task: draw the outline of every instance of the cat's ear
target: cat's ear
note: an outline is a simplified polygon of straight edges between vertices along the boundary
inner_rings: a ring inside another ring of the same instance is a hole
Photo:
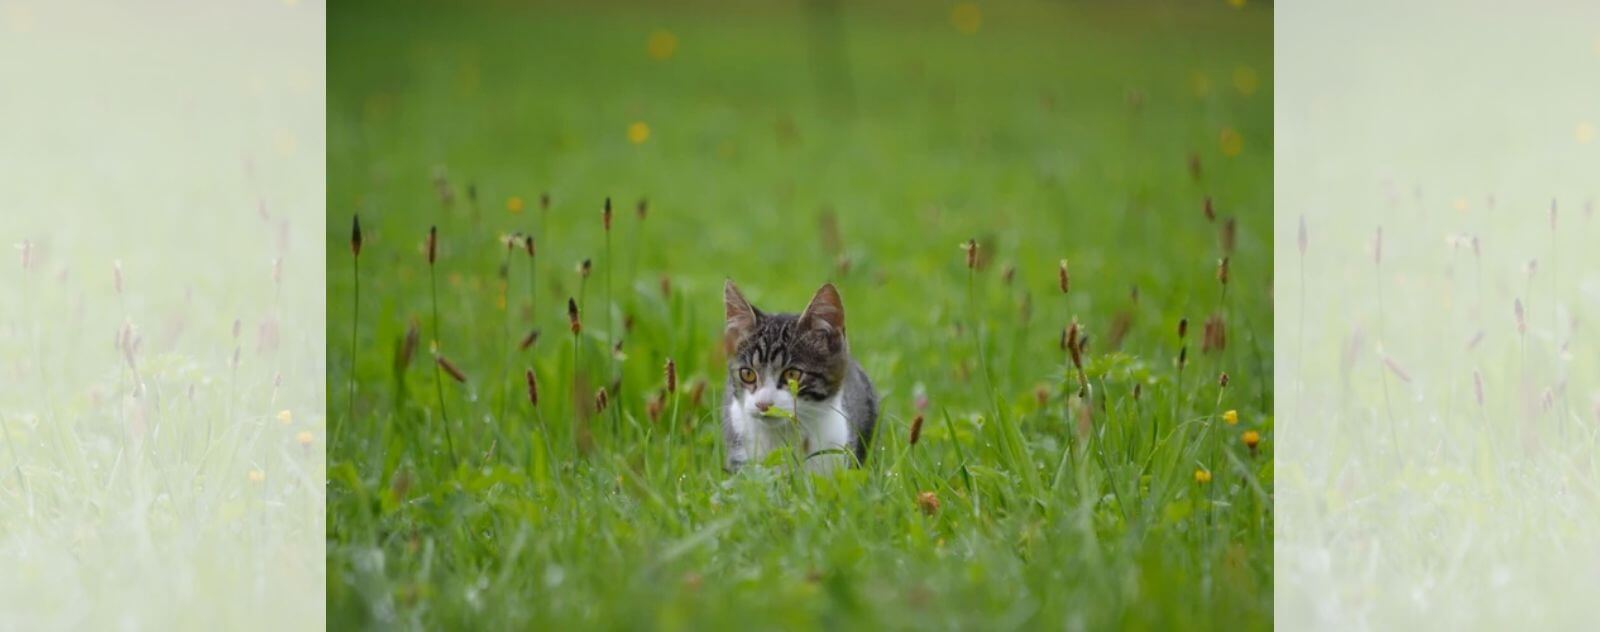
[[[731,354],[741,342],[754,333],[756,325],[761,317],[761,312],[751,305],[743,296],[730,278],[725,281],[724,297],[726,321],[724,339],[727,351]]]
[[[845,329],[845,315],[841,297],[832,283],[825,283],[815,294],[799,319],[799,324],[802,330],[820,330],[837,332],[842,335]]]

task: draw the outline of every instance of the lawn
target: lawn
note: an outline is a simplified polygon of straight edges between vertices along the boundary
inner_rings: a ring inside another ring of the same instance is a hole
[[[520,6],[483,3],[339,3],[328,10],[328,625],[522,629],[802,627],[1175,629],[1272,625],[1272,15],[1268,7],[1205,3],[1115,5],[894,3],[848,8],[831,3]],[[883,413],[865,467],[828,477],[798,472],[783,458],[729,477],[721,470],[722,284],[729,277],[763,310],[798,311],[823,281],[835,281],[845,301],[851,349],[881,391]],[[1080,369],[1062,343],[1074,322],[1079,351]],[[351,251],[352,217],[361,216],[360,256]],[[570,333],[568,299],[579,305],[580,335]],[[675,362],[678,388],[667,393],[663,366]],[[537,406],[529,400],[527,372],[538,380]],[[959,245],[976,241],[974,265]]]

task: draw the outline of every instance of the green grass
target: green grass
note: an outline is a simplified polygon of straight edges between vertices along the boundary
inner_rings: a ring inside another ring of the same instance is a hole
[[[1271,13],[1216,4],[1167,6],[984,5],[976,33],[957,31],[948,5],[900,4],[822,12],[810,6],[631,8],[381,5],[332,6],[329,25],[328,388],[333,413],[328,492],[328,610],[330,627],[618,628],[957,627],[1268,628],[1272,615]],[[836,281],[845,300],[852,350],[883,393],[883,413],[866,467],[827,478],[798,473],[783,458],[731,477],[720,471],[721,283],[729,276],[763,309],[797,311],[822,281]],[[1075,317],[1088,337],[1086,402],[1058,340]],[[350,340],[353,294],[350,214],[366,228],[356,339]],[[1227,294],[1216,280],[1221,218],[1239,222]],[[667,357],[676,360],[682,388],[650,419]],[[1203,323],[1215,313],[1227,321],[1226,351],[1200,352]],[[459,384],[427,366],[435,330],[440,351],[467,375]],[[678,38],[670,59],[651,59],[645,41],[659,28]],[[613,366],[622,386],[599,417],[589,413]],[[513,231],[537,237],[537,259],[499,245]],[[920,443],[907,445],[917,392],[928,398]],[[985,264],[969,273],[958,243],[978,239]],[[395,362],[413,318],[421,338],[407,366]],[[1187,368],[1176,371],[1179,319],[1190,319]],[[438,263],[430,270],[421,248],[430,225],[439,226]],[[608,249],[599,209],[608,195],[618,207]],[[583,334],[568,335],[567,298],[582,303]],[[539,408],[529,406],[522,375],[531,367],[540,381]],[[1057,290],[1057,260],[1071,260],[1072,292]],[[1265,437],[1254,456],[1238,439],[1249,428]],[[918,508],[921,491],[939,498],[932,516]],[[527,352],[516,345],[532,327],[543,333]],[[1206,195],[1217,201],[1217,223],[1201,215]],[[642,144],[627,136],[636,121],[650,128]],[[574,270],[587,257],[595,267],[585,283]],[[638,198],[651,201],[644,220],[632,212]],[[695,382],[708,384],[698,404],[688,394]],[[354,418],[344,395],[355,380]],[[455,192],[444,204],[435,179]]]

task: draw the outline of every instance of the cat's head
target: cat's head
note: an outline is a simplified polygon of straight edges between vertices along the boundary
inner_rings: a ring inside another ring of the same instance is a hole
[[[729,387],[735,403],[751,416],[776,417],[774,409],[796,412],[796,397],[802,402],[819,402],[831,398],[840,390],[850,364],[845,336],[844,308],[837,290],[831,283],[821,286],[802,313],[767,314],[751,305],[730,279],[725,286],[725,342],[728,355]]]

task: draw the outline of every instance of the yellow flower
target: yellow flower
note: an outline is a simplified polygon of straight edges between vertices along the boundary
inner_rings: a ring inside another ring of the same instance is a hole
[[[658,60],[664,60],[672,57],[678,44],[678,39],[672,32],[661,29],[657,29],[650,34],[647,40],[647,54],[652,58]]]
[[[1245,431],[1241,436],[1241,441],[1252,451],[1256,449],[1260,441],[1260,436],[1258,432],[1253,430]]]
[[[301,431],[296,436],[296,442],[303,446],[309,446],[313,440],[313,434],[309,431]]]
[[[1236,410],[1228,410],[1223,413],[1223,420],[1230,425],[1234,425],[1238,423],[1238,415]]]
[[[291,410],[286,409],[279,412],[276,416],[279,422],[286,425],[293,423],[293,416]]]
[[[512,196],[507,199],[506,206],[507,211],[512,214],[520,214],[524,207],[523,199],[519,196]]]
[[[964,34],[973,34],[981,27],[982,21],[981,9],[975,4],[970,2],[964,2],[952,7],[950,18],[952,25]]]
[[[258,469],[253,469],[248,472],[247,477],[251,483],[260,483],[264,482],[265,478],[264,472]]]
[[[1203,468],[1199,468],[1195,470],[1194,477],[1195,482],[1202,485],[1207,484],[1212,481],[1212,474],[1210,471]]]
[[[630,142],[634,144],[642,144],[648,140],[651,134],[651,129],[647,124],[641,121],[632,123],[628,128],[627,132],[627,136]]]
[[[1223,155],[1231,157],[1236,156],[1242,152],[1243,146],[1243,137],[1237,131],[1230,127],[1224,127],[1219,134],[1219,145]]]

